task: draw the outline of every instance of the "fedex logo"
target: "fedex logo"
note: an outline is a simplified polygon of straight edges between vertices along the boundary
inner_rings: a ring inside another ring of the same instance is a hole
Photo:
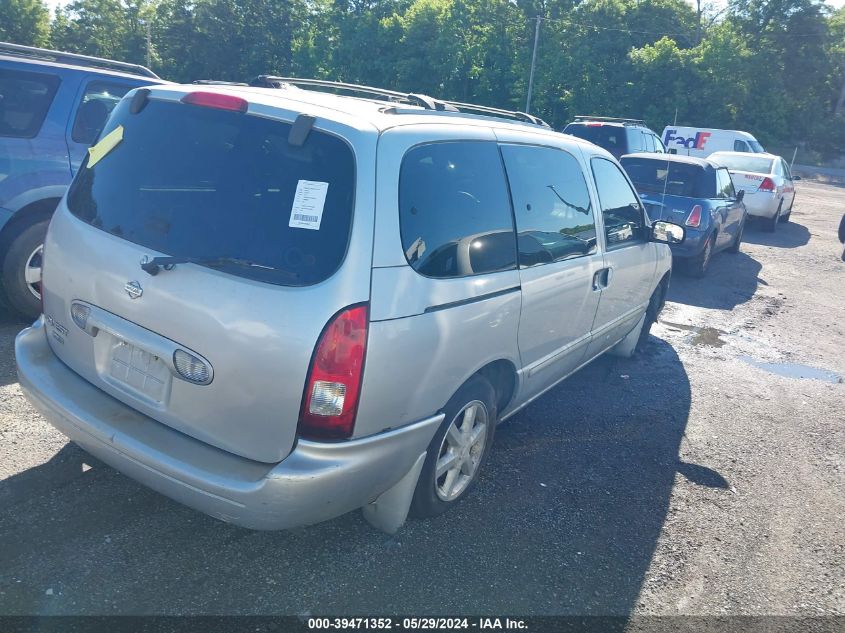
[[[708,139],[712,134],[709,132],[698,132],[693,136],[688,138],[677,135],[677,130],[671,129],[667,129],[663,144],[668,147],[671,143],[688,149],[703,149]]]

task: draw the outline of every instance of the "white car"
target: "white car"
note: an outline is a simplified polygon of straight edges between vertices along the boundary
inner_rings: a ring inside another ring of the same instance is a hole
[[[662,141],[669,153],[705,158],[718,151],[729,151],[755,153],[765,153],[764,149],[753,135],[745,131],[679,126],[666,126],[663,131]]]
[[[781,157],[766,153],[726,152],[714,152],[709,156],[710,160],[729,169],[736,191],[745,190],[744,203],[749,215],[765,219],[765,231],[774,232],[779,222],[787,222],[792,212],[795,196],[794,181],[800,180],[800,176],[793,176],[789,166]]]

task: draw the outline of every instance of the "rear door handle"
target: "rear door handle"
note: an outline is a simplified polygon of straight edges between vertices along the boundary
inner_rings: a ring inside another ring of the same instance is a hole
[[[599,270],[594,274],[592,287],[593,291],[599,291],[608,287],[612,277],[612,268],[606,267]]]

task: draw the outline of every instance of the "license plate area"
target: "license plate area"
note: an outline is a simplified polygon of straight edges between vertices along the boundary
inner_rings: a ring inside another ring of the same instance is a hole
[[[109,356],[108,377],[117,386],[134,393],[157,404],[161,404],[164,400],[169,388],[172,375],[162,359],[151,353],[117,337],[113,337]]]

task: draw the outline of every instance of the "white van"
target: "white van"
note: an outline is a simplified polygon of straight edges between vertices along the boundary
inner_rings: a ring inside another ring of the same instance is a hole
[[[705,158],[717,151],[730,151],[760,153],[766,152],[761,144],[749,133],[742,131],[676,126],[666,126],[663,131],[662,140],[668,152],[683,155]]]

